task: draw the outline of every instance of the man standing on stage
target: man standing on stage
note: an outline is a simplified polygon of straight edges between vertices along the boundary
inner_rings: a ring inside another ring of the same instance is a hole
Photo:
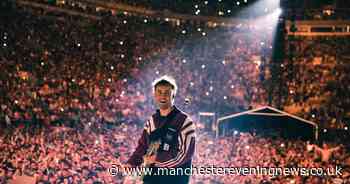
[[[153,90],[155,102],[159,108],[148,120],[145,124],[143,132],[136,149],[124,167],[137,167],[146,162],[146,167],[151,167],[153,172],[157,174],[150,175],[147,175],[143,178],[144,184],[188,184],[190,175],[184,172],[186,168],[191,168],[193,155],[195,150],[195,124],[188,115],[178,109],[174,104],[174,100],[177,90],[177,86],[174,79],[168,76],[163,76],[153,82]],[[156,172],[160,169],[158,168],[169,170],[175,168],[182,168],[184,173],[168,174],[162,175]],[[158,143],[155,154],[150,154],[150,147],[154,145],[154,143]]]

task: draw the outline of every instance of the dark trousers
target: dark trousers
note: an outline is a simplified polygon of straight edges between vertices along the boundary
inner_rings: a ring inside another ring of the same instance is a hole
[[[153,167],[152,171],[156,171],[149,175],[145,175],[143,179],[143,183],[146,184],[188,184],[190,179],[190,175],[186,175],[186,173],[178,173],[178,175],[172,175],[170,169],[169,172],[170,172],[168,175],[164,174],[165,175],[159,174],[163,172],[160,172],[157,174],[158,169],[159,168]],[[185,168],[190,169],[192,164],[190,163],[192,162],[188,162],[179,167],[185,172]]]
[[[170,176],[172,175],[166,176],[156,176],[152,175],[154,176],[145,176],[143,179],[143,184],[188,184],[189,182],[190,177],[187,175],[182,175]]]

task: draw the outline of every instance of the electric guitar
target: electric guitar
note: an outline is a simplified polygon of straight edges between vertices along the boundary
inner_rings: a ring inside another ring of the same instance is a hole
[[[152,162],[149,162],[147,158],[148,157],[156,155],[161,144],[161,143],[159,140],[151,143],[150,144],[145,155],[143,157],[144,162],[143,163],[141,166],[141,168],[147,168],[151,166]],[[144,174],[146,173],[142,173],[141,177],[141,181],[144,178]]]
[[[142,167],[148,167],[153,163],[149,163],[147,159],[147,157],[153,156],[153,155],[157,154],[157,152],[159,148],[161,143],[159,142],[161,141],[157,141],[150,143],[150,144],[145,155],[143,157],[144,162],[143,163],[141,166]]]
[[[152,162],[149,162],[147,158],[148,157],[156,155],[161,144],[162,143],[158,140],[159,141],[155,141],[151,143],[150,143],[145,155],[143,157],[143,162],[140,167],[140,171],[144,171],[147,168],[151,166]],[[145,175],[145,173],[143,172],[141,173],[134,173],[136,174],[131,177],[131,180],[136,181],[142,181]],[[139,175],[140,174],[142,175]]]

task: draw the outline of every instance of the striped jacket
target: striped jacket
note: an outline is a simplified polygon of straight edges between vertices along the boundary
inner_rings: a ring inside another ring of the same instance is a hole
[[[188,115],[178,109],[174,106],[173,110],[165,117],[160,116],[160,112],[159,110],[149,118],[145,124],[143,132],[136,149],[130,158],[127,163],[135,167],[141,165],[143,161],[143,156],[147,153],[148,146],[154,137],[159,137],[155,134],[159,133],[159,130],[165,130],[164,127],[171,127],[171,130],[176,130],[176,136],[175,141],[165,152],[161,147],[156,156],[156,160],[158,163],[154,166],[157,167],[176,168],[185,165],[191,164],[195,149],[195,124]],[[168,136],[164,131],[161,131],[160,136],[161,137]]]

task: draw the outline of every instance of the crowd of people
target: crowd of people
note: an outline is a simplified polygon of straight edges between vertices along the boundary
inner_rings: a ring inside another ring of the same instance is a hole
[[[241,30],[234,31],[221,29],[214,30],[203,27],[194,28],[185,24],[174,28],[167,21],[161,22],[140,18],[123,16],[91,22],[87,20],[76,21],[67,16],[63,20],[50,17],[36,17],[28,13],[15,20],[16,24],[4,25],[2,33],[2,42],[3,54],[1,60],[1,64],[5,72],[1,75],[2,93],[1,103],[2,113],[2,119],[8,120],[12,122],[21,121],[29,122],[33,120],[49,124],[49,122],[74,122],[87,121],[92,123],[102,120],[112,122],[127,117],[134,120],[140,120],[152,111],[152,101],[148,97],[152,95],[149,83],[159,76],[166,74],[172,75],[177,79],[183,79],[180,84],[181,90],[178,99],[181,107],[188,108],[193,112],[206,111],[215,111],[228,113],[237,112],[266,103],[265,78],[269,78],[269,72],[266,64],[272,49],[270,37],[262,33],[251,31],[251,35],[244,34]],[[27,31],[24,35],[21,31],[24,27]],[[127,30],[140,30],[131,33]],[[47,29],[40,29],[44,24]],[[248,27],[242,31],[249,31]],[[264,73],[260,72],[263,67]]]
[[[277,98],[269,99],[268,89],[273,85],[271,64],[273,33],[272,28],[266,24],[251,26],[239,25],[235,28],[211,28],[186,24],[175,26],[166,21],[153,20],[137,17],[130,17],[122,15],[95,20],[66,16],[55,17],[43,15],[35,11],[29,12],[20,12],[10,21],[1,19],[0,30],[0,69],[0,102],[1,150],[7,150],[0,153],[1,173],[0,180],[7,181],[21,175],[31,176],[41,183],[123,183],[123,176],[110,176],[106,171],[110,165],[124,163],[135,147],[136,141],[146,118],[154,111],[154,103],[151,99],[152,94],[151,83],[155,78],[165,74],[171,75],[178,81],[179,91],[175,102],[178,106],[195,117],[202,111],[214,112],[221,116],[269,104],[274,105]],[[326,126],[343,127],[349,112],[349,80],[346,54],[350,43],[348,38],[303,39],[288,40],[287,52],[291,55],[282,64],[282,81],[286,81],[280,90],[285,90],[281,98],[284,109]],[[273,139],[245,133],[217,139],[202,131],[199,135],[198,154],[194,164],[199,166],[210,165],[240,167],[253,167],[257,165],[280,167],[329,167],[337,165],[345,167],[348,154],[343,146],[334,153],[333,160],[326,163],[312,158],[313,154],[309,154],[305,142]],[[235,181],[250,183],[269,182],[278,183],[295,182],[317,183],[327,180],[333,180],[337,177],[300,177],[234,176],[230,177],[210,176],[194,176],[193,183],[231,183]],[[346,181],[348,175],[344,174],[340,179]]]
[[[253,168],[257,166],[267,168],[323,168],[324,170],[338,166],[345,168],[348,163],[346,163],[347,155],[343,147],[337,147],[330,151],[328,144],[320,148],[308,142],[294,140],[294,141],[268,137],[254,133],[240,133],[236,131],[231,136],[215,139],[211,136],[207,134],[199,135],[200,142],[197,147],[198,153],[194,166],[208,166],[212,165],[224,167],[243,168]],[[274,174],[267,175],[251,174],[251,176],[242,175],[226,176],[194,176],[195,180],[199,183],[277,183],[337,183],[335,182],[347,183],[350,171],[344,170],[343,176],[329,176],[325,177],[311,176],[302,176],[272,175]]]
[[[90,132],[81,133],[64,128],[46,129],[36,128],[31,130],[27,129],[16,128],[16,129],[7,130],[6,133],[2,133],[0,146],[2,151],[0,158],[2,167],[0,177],[1,183],[7,183],[12,180],[21,181],[21,177],[25,176],[33,180],[37,183],[43,184],[52,183],[116,183],[121,180],[113,177],[105,170],[110,167],[111,163],[119,163],[114,154],[117,150],[108,143],[104,144],[104,137]],[[111,140],[115,140],[114,137],[107,137]]]
[[[0,171],[0,181],[4,183],[26,176],[41,184],[54,183],[91,183],[95,184],[104,183],[118,183],[137,184],[141,182],[132,176],[125,176],[120,173],[112,174],[109,169],[125,163],[135,148],[142,128],[135,125],[124,124],[111,127],[104,123],[100,128],[92,128],[85,130],[80,130],[58,127],[50,129],[40,128],[33,129],[19,128],[9,129],[1,133],[0,149],[7,151],[0,154],[0,162],[2,167]],[[193,174],[191,183],[207,184],[218,183],[250,183],[254,184],[267,183],[309,183],[313,184],[324,183],[347,183],[350,179],[350,163],[349,154],[343,144],[335,146],[326,144],[321,148],[308,142],[267,137],[254,133],[236,132],[230,136],[216,138],[210,133],[199,130],[196,152],[193,164],[194,167],[256,168],[257,166],[261,168],[318,168],[318,174],[309,175],[301,171],[297,174],[284,175],[275,171],[255,171],[251,174],[244,175],[235,173],[230,174]],[[328,172],[326,177],[322,172]],[[341,168],[338,172],[336,172],[336,168]],[[310,174],[311,171],[304,171]]]
[[[347,118],[349,118],[350,98],[348,93],[350,80],[347,74],[350,70],[348,63],[349,59],[347,53],[350,48],[348,37],[327,37],[323,38],[309,38],[311,39],[299,38],[291,39],[286,48],[288,55],[283,64],[283,69],[282,80],[286,81],[284,97],[281,98],[285,100],[284,106],[292,112],[297,113],[304,118],[318,122],[322,127],[343,128],[347,127]]]
[[[85,10],[89,9],[89,4],[106,4],[120,6],[120,5],[129,7],[140,8],[160,12],[191,15],[195,16],[228,17],[233,17],[238,16],[241,18],[253,18],[271,13],[278,7],[279,3],[264,2],[266,3],[259,3],[255,0],[243,0],[233,1],[225,0],[213,1],[209,0],[205,1],[181,1],[177,0],[173,1],[167,0],[160,1],[156,0],[142,0],[138,1],[122,0],[103,0],[91,1],[87,4],[86,1],[56,1],[34,0],[37,2],[53,5],[56,5],[70,7],[79,7]],[[253,5],[254,5],[254,8],[246,8]]]
[[[218,0],[214,1],[210,0],[204,1],[189,1],[169,0],[160,2],[157,0],[142,0],[138,1],[122,0],[102,0],[90,1],[90,3],[86,3],[85,1],[57,1],[35,0],[38,2],[53,5],[65,6],[67,8],[81,9],[81,10],[93,12],[95,9],[88,5],[92,3],[101,4],[105,3],[108,4],[120,5],[157,11],[169,13],[184,14],[196,16],[224,17],[243,18],[254,18],[272,13],[279,7],[284,8],[284,16],[300,20],[339,20],[348,19],[349,10],[350,4],[346,1],[337,1],[336,3],[312,1],[308,2],[298,1],[294,2],[282,1],[280,3],[271,1],[260,2],[255,0],[238,0],[234,1],[228,0]]]
[[[62,20],[58,19],[54,20],[50,17],[36,17],[36,15],[26,14],[8,24],[2,24],[1,31],[2,45],[1,67],[4,71],[1,75],[1,97],[2,118],[8,119],[12,122],[19,121],[38,121],[46,123],[59,122],[69,122],[76,120],[90,121],[93,123],[102,117],[107,121],[114,122],[115,116],[122,117],[143,117],[135,112],[142,113],[144,107],[137,107],[137,103],[144,101],[145,95],[136,91],[135,86],[129,85],[130,73],[134,72],[135,66],[139,65],[153,52],[160,52],[172,44],[169,39],[172,34],[165,25],[162,30],[168,32],[154,38],[157,30],[160,25],[151,21],[144,23],[144,19],[122,18],[114,20],[106,20],[99,22],[84,20],[79,21],[72,17],[67,16]],[[159,42],[164,41],[166,46],[160,47]],[[129,30],[141,30],[138,32],[129,32]],[[23,35],[22,29],[27,30]],[[47,29],[42,29],[43,25]]]

